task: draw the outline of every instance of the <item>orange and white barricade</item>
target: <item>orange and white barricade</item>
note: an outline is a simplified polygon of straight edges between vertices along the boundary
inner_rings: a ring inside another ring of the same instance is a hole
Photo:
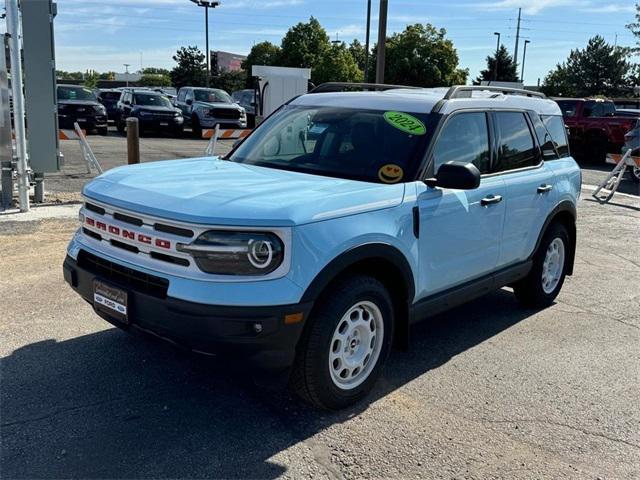
[[[595,199],[602,203],[608,202],[614,195],[626,172],[627,168],[634,169],[640,168],[640,157],[632,155],[633,150],[629,149],[623,154],[608,154],[606,160],[607,163],[616,165],[614,169],[610,172],[606,178],[596,189],[592,195]]]

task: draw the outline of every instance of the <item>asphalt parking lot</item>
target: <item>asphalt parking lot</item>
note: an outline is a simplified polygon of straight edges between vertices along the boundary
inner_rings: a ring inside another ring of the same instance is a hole
[[[26,221],[9,216],[0,219],[0,243],[3,247],[0,282],[2,313],[0,317],[2,474],[3,478],[412,478],[527,479],[532,478],[640,479],[640,199],[632,195],[617,195],[609,205],[597,204],[584,189],[579,205],[578,242],[575,272],[552,307],[541,311],[521,310],[507,288],[423,323],[412,332],[410,352],[394,352],[376,389],[366,403],[340,413],[320,412],[303,405],[279,386],[221,359],[196,356],[118,330],[103,322],[63,281],[61,270],[66,244],[77,225],[73,217]],[[62,201],[74,200],[86,179],[76,143],[63,143],[67,175],[54,176],[46,182],[52,198]],[[143,160],[200,155],[206,140],[147,138],[140,140]],[[91,136],[90,143],[105,168],[127,162],[123,139]],[[583,182],[594,185],[604,172],[585,168]],[[628,194],[638,186],[625,181]]]

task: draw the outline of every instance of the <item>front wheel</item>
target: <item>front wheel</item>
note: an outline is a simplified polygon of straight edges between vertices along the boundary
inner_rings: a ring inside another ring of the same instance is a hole
[[[394,322],[392,301],[384,285],[372,277],[356,276],[338,282],[323,295],[311,317],[299,344],[291,378],[292,389],[306,401],[320,408],[336,410],[349,406],[363,398],[373,388],[390,350]]]
[[[514,292],[519,302],[524,306],[528,307],[541,308],[551,305],[559,293],[561,289],[565,279],[571,245],[571,241],[566,228],[561,223],[553,223],[546,232],[533,259],[533,266],[527,277],[514,284]]]
[[[192,118],[191,122],[192,134],[194,138],[202,138],[202,128],[200,123],[199,118],[197,115],[193,115]]]

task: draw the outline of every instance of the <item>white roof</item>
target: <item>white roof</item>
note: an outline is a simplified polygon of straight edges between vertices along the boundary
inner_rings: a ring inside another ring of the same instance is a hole
[[[320,93],[303,95],[293,100],[291,104],[295,105],[344,107],[362,109],[385,110],[396,110],[417,113],[430,113],[435,105],[444,98],[449,89],[445,87],[438,88],[408,89],[401,88],[382,91],[337,92]],[[562,115],[560,108],[555,101],[546,98],[528,97],[523,95],[505,94],[483,90],[473,90],[468,98],[454,98],[444,101],[440,108],[439,113],[448,114],[458,110],[479,108],[484,110],[499,109],[520,109],[531,110],[543,115]]]

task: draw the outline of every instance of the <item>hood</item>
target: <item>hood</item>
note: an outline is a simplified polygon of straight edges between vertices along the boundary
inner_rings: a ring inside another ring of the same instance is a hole
[[[403,202],[404,184],[386,185],[319,176],[236,163],[209,157],[196,159],[153,162],[116,168],[108,171],[85,186],[82,192],[85,196],[110,205],[152,216],[193,223],[244,226],[291,226],[395,206]]]
[[[134,108],[135,111],[159,112],[180,112],[180,110],[174,107],[158,106],[150,105],[152,106],[142,105],[135,105]]]
[[[207,102],[197,101],[193,103],[201,106],[213,108],[217,108],[237,110],[242,109],[242,107],[236,103],[214,102]]]

